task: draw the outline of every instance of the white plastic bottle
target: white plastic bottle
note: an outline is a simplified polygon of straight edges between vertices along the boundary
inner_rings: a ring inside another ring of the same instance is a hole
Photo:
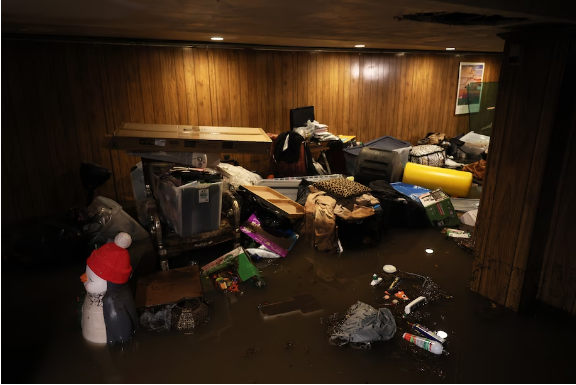
[[[402,338],[414,344],[419,347],[438,355],[442,354],[443,349],[443,345],[441,343],[434,341],[418,336],[408,333],[404,333]]]

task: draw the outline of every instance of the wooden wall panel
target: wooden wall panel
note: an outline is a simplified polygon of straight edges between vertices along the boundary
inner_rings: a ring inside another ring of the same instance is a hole
[[[497,81],[501,57],[497,55],[475,56],[396,54],[219,50],[192,48],[20,42],[7,42],[4,47],[3,88],[3,139],[14,144],[9,154],[25,160],[18,171],[10,169],[9,174],[24,191],[8,191],[5,200],[15,206],[3,212],[3,219],[27,218],[83,204],[84,194],[78,175],[79,163],[84,160],[100,164],[112,170],[114,176],[98,192],[119,201],[133,200],[129,170],[139,160],[123,152],[102,150],[98,142],[105,133],[112,133],[121,122],[139,122],[171,124],[252,126],[262,127],[266,132],[279,133],[289,128],[289,109],[314,104],[317,120],[327,124],[333,133],[355,135],[364,142],[387,134],[413,143],[430,131],[441,131],[451,136],[468,131],[468,115],[454,116],[459,61],[486,61],[485,81]],[[271,170],[268,155],[230,155],[249,169],[267,175]],[[40,197],[29,192],[38,181],[46,185],[47,193]],[[36,133],[31,144],[28,140],[28,132]]]

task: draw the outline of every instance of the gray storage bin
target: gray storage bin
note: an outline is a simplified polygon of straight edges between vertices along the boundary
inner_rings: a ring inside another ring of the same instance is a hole
[[[403,170],[400,154],[396,151],[365,147],[359,155],[354,176],[355,181],[366,185],[370,182],[377,180],[384,180],[388,182],[398,182]]]
[[[188,237],[199,233],[213,231],[219,229],[220,225],[222,204],[222,182],[210,183],[200,183],[194,182],[178,187],[161,179],[159,182],[157,193],[162,216],[167,225],[177,234],[182,237]]]
[[[343,149],[346,165],[346,169],[349,175],[354,175],[356,167],[356,163],[359,155],[363,148],[374,148],[388,150],[394,150],[409,147],[412,145],[409,142],[403,141],[390,136],[383,136],[383,137],[370,141],[361,146],[357,146]]]
[[[302,179],[306,179],[312,182],[319,182],[319,181],[337,178],[344,178],[343,174],[333,174],[329,175],[323,175],[311,176],[295,177],[281,178],[267,179],[263,179],[259,184],[259,186],[266,186],[271,188],[277,191],[283,195],[295,201],[297,200],[298,187]]]

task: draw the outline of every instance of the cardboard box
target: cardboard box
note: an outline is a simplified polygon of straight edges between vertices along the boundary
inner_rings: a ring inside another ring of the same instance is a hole
[[[169,152],[173,151],[182,152],[217,153],[257,153],[268,154],[271,149],[271,140],[265,132],[260,128],[175,125],[124,123],[115,131],[113,136],[106,136],[103,141],[103,146],[109,149],[139,151]]]
[[[197,265],[174,269],[167,271],[163,271],[140,278],[138,281],[135,303],[137,308],[142,308],[175,303],[184,299],[190,299],[202,297],[202,292],[200,280],[200,273]]]
[[[283,257],[285,257],[292,248],[298,239],[298,235],[291,230],[286,233],[287,237],[277,237],[268,233],[262,228],[258,219],[254,213],[240,228],[241,231],[257,242],[265,246],[269,250]]]
[[[459,225],[460,221],[458,218],[449,196],[441,189],[439,189],[423,194],[418,197],[425,209],[429,219],[434,226],[442,227]]]

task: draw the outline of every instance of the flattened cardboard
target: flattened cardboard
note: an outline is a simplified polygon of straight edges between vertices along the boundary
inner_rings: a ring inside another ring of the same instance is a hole
[[[136,307],[141,308],[154,306],[174,303],[184,299],[189,299],[202,297],[202,293],[199,269],[196,265],[160,272],[140,278],[138,282],[136,296]]]
[[[110,149],[140,151],[166,151],[189,152],[218,153],[258,153],[269,154],[271,147],[271,140],[265,132],[260,128],[174,125],[128,123],[123,123],[115,132],[112,137],[105,137],[102,142],[103,146]]]

